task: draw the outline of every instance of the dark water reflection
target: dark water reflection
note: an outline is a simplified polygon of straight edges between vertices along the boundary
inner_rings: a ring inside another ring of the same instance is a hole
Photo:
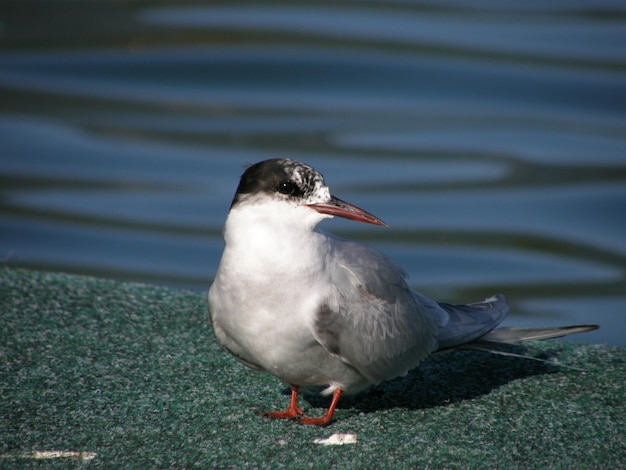
[[[28,2],[3,2],[0,9],[0,250],[5,265],[84,273],[207,290],[222,250],[221,229],[242,165],[275,156],[290,156],[310,163],[323,172],[335,193],[381,216],[391,228],[364,227],[338,220],[325,222],[326,229],[378,246],[407,269],[412,284],[422,292],[450,302],[472,300],[503,290],[515,308],[509,324],[601,323],[602,330],[577,339],[626,345],[626,184],[626,6],[621,2],[576,1],[521,4],[517,2],[323,2],[186,5],[182,2],[54,2],[38,4],[36,16]]]

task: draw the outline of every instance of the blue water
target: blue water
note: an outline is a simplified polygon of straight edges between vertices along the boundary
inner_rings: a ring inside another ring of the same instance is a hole
[[[324,173],[333,193],[383,218],[390,226],[385,229],[340,220],[324,221],[325,228],[383,249],[409,272],[412,287],[447,303],[477,300],[502,290],[514,309],[506,324],[543,325],[598,322],[602,329],[573,339],[626,346],[626,4],[621,1],[584,0],[520,2],[450,0],[433,2],[258,2],[236,7],[227,2],[201,6],[179,2],[47,2],[34,7],[26,2],[4,2],[0,7],[0,258],[4,265],[79,273],[202,290],[209,288],[223,247],[221,229],[243,165],[280,155],[308,162]]]

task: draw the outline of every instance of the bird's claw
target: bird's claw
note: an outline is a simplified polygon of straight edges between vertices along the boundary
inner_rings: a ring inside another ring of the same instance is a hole
[[[273,419],[297,419],[303,415],[303,411],[298,407],[290,407],[285,410],[281,411],[265,412],[260,412],[256,414],[259,416],[265,417]]]
[[[324,427],[329,425],[332,421],[332,416],[325,415],[320,417],[315,418],[313,417],[308,417],[303,415],[295,418],[295,419],[298,424],[305,425],[310,425]]]

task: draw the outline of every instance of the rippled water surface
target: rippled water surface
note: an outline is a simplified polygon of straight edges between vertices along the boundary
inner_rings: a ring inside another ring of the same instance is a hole
[[[448,303],[476,300],[502,290],[514,308],[507,323],[525,326],[599,322],[601,330],[575,339],[626,346],[626,3],[619,1],[474,2],[449,0],[436,2],[368,1],[210,3],[163,2],[32,2],[8,1],[0,4],[0,255],[4,265],[88,274],[207,290],[224,247],[220,232],[243,165],[279,155],[308,162],[321,171],[335,194],[378,215],[390,225],[387,230],[333,219],[324,228],[378,247],[407,269],[412,287]]]

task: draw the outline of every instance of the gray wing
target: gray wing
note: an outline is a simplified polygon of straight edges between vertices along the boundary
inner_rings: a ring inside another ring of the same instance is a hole
[[[440,326],[447,322],[447,315],[437,303],[412,291],[406,283],[404,271],[380,252],[356,243],[339,239],[333,239],[332,264],[329,268],[333,282],[332,293],[319,310],[314,327],[317,340],[331,353],[356,369],[373,384],[402,375],[417,365],[423,357],[437,349],[438,344],[437,337]]]
[[[498,294],[483,301],[465,305],[454,305],[442,303],[438,304],[449,314],[449,321],[439,332],[438,336],[439,344],[439,350],[450,349],[478,339],[483,337],[493,330],[498,324],[502,322],[508,313],[508,305],[504,295]]]

